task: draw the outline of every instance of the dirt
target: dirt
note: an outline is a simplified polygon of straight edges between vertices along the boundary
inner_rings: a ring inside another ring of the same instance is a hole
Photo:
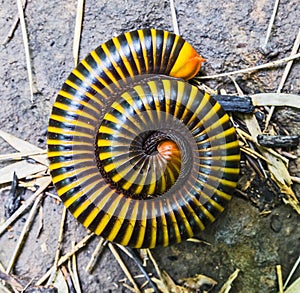
[[[206,242],[200,243],[185,242],[165,248],[154,249],[153,253],[161,269],[166,270],[174,280],[199,274],[204,274],[215,279],[218,283],[213,292],[217,291],[237,267],[241,271],[230,292],[278,292],[276,265],[282,265],[284,281],[300,253],[300,226],[299,217],[293,209],[282,202],[278,193],[271,192],[271,197],[264,196],[269,189],[263,189],[264,182],[259,182],[252,192],[270,202],[263,206],[259,200],[251,202],[237,192],[223,215],[199,237]],[[46,135],[50,111],[59,89],[73,67],[72,46],[77,3],[73,1],[42,1],[28,1],[25,11],[34,81],[34,102],[30,102],[30,96],[21,28],[17,27],[12,39],[0,47],[0,84],[1,92],[0,129],[46,149]],[[281,0],[267,48],[262,49],[273,7],[273,1],[261,0],[252,1],[238,0],[227,2],[213,1],[175,1],[180,32],[207,60],[200,73],[207,75],[249,67],[285,57],[289,55],[300,26],[298,0]],[[148,27],[173,30],[169,5],[169,1],[104,1],[86,0],[80,52],[80,59],[84,58],[87,53],[111,37],[130,30]],[[43,230],[37,238],[38,220],[32,227],[13,273],[25,282],[36,281],[53,264],[57,243],[62,207],[52,197],[46,197],[43,203]],[[110,251],[105,251],[92,274],[86,273],[85,268],[98,241],[96,237],[77,255],[82,292],[130,292],[118,282],[125,276]],[[261,92],[273,92],[277,90],[284,66],[239,76],[235,79],[246,94]],[[22,219],[16,222],[11,230],[0,237],[0,262],[6,268],[26,218],[26,213]],[[273,121],[293,134],[300,134],[299,109],[277,108]],[[17,3],[1,0],[0,5],[0,43],[6,38],[17,15]],[[78,241],[86,235],[86,230],[69,215],[64,238],[64,250],[69,251],[72,241]],[[282,92],[300,94],[300,61],[295,61]],[[236,92],[233,83],[228,77],[206,82],[210,86],[216,89],[226,89],[228,93]],[[4,221],[4,203],[8,195],[9,186],[3,186],[1,193],[0,220]],[[299,158],[291,161],[291,173],[300,177],[299,148],[293,151]],[[0,144],[1,154],[14,151],[1,139]],[[263,217],[260,212],[267,206],[271,212]],[[129,268],[137,272],[136,266],[127,259]],[[27,199],[31,192],[27,192],[22,198]],[[294,186],[299,198],[299,187]],[[299,268],[293,278],[300,275]]]

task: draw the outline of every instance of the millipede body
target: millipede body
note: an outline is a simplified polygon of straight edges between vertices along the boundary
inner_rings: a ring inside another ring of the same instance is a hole
[[[48,130],[48,154],[52,178],[58,193],[65,205],[79,222],[89,229],[109,240],[126,246],[151,248],[160,245],[164,246],[184,240],[202,231],[209,222],[213,222],[230,199],[238,178],[240,154],[236,134],[228,116],[217,102],[208,95],[185,81],[197,74],[204,59],[181,37],[163,30],[146,29],[126,33],[111,39],[94,50],[72,71],[59,93],[53,107]]]

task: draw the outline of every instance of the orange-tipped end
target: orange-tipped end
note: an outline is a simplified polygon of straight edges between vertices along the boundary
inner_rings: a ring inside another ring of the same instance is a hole
[[[180,158],[180,151],[176,143],[172,141],[163,141],[158,145],[157,149],[159,153],[162,157],[168,161],[170,161],[174,159],[175,158]]]
[[[206,61],[202,56],[198,54],[195,50],[189,43],[185,42],[172,69],[170,73],[170,76],[181,78],[187,80],[193,78],[199,71],[202,63]]]

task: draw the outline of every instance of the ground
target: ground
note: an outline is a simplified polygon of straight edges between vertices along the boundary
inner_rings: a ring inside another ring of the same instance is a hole
[[[165,248],[154,249],[153,253],[161,269],[166,270],[174,280],[199,274],[210,276],[218,282],[213,292],[217,292],[235,268],[241,271],[230,292],[278,292],[276,265],[280,263],[285,280],[300,252],[300,229],[299,216],[290,206],[283,203],[278,192],[266,194],[270,192],[265,183],[257,179],[256,185],[252,186],[252,192],[263,197],[264,202],[243,197],[238,191],[221,217],[199,237],[206,242],[196,243],[186,242]],[[42,148],[46,148],[46,135],[50,111],[59,89],[73,67],[72,47],[77,1],[42,1],[28,1],[25,11],[34,84],[34,101],[31,102],[21,29],[18,25],[11,39],[0,46],[0,80],[1,92],[0,129]],[[263,47],[274,3],[266,0],[204,1],[175,1],[180,34],[194,46],[207,61],[201,70],[201,74],[208,75],[250,67],[288,56],[291,52],[300,25],[298,0],[281,0],[267,47]],[[135,29],[150,27],[173,31],[169,1],[119,1],[100,1],[92,0],[85,3],[83,27],[80,49],[80,59],[100,44],[118,34]],[[53,263],[57,244],[62,206],[49,196],[43,200],[43,229],[37,237],[38,221],[33,225],[13,272],[19,278],[26,282],[38,280]],[[98,241],[96,237],[77,255],[82,292],[130,292],[118,282],[124,278],[123,272],[110,252],[106,249],[92,274],[86,273],[85,268]],[[285,66],[275,68],[236,76],[236,81],[245,93],[276,92]],[[12,229],[0,237],[0,263],[6,267],[27,215],[15,223]],[[284,107],[276,110],[271,122],[288,130],[290,134],[300,134],[299,110]],[[0,42],[5,41],[17,14],[16,2],[2,0],[0,14]],[[72,241],[79,242],[86,234],[86,230],[69,215],[63,240],[65,252],[70,249]],[[282,92],[300,94],[299,59],[294,64]],[[214,89],[225,89],[229,93],[236,92],[232,79],[220,78],[204,82]],[[291,151],[299,157],[290,161],[290,168],[294,176],[300,176],[299,148]],[[0,221],[4,221],[4,203],[8,196],[10,185],[4,185],[1,193]],[[12,148],[0,140],[1,154],[12,152]],[[130,268],[136,273],[135,265],[127,260]],[[265,209],[272,211],[264,216],[260,213]],[[294,276],[300,276],[299,267]],[[30,196],[28,191],[23,198]]]

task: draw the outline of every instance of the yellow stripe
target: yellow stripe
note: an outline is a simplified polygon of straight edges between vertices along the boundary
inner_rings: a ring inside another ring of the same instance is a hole
[[[113,203],[112,203],[108,209],[107,213],[105,214],[99,223],[96,229],[95,228],[95,233],[96,235],[100,235],[103,231],[107,225],[109,221],[114,214],[119,202],[119,197],[116,197],[116,198]],[[111,197],[114,192],[114,190],[112,190],[112,191],[105,195],[105,196],[97,206],[98,209],[99,207],[99,210],[103,210],[103,207],[107,200]]]
[[[64,194],[68,191],[75,187],[79,186],[83,183],[88,179],[94,175],[96,175],[96,173],[92,174],[91,174],[84,176],[85,177],[79,179],[79,178],[75,181],[69,184],[64,186],[61,188],[57,189],[57,192],[60,196]]]
[[[177,243],[181,241],[181,237],[180,232],[176,218],[171,205],[170,202],[169,197],[165,202],[168,207],[169,211],[168,216],[170,217],[174,231],[176,240],[175,240]]]
[[[80,190],[72,195],[72,197],[68,198],[64,203],[64,205],[68,208],[78,199],[82,196],[86,194],[93,186],[94,188],[95,182],[91,182],[89,185],[85,186]],[[103,188],[99,190],[98,189],[99,194],[100,194]],[[99,180],[98,182],[100,182]]]
[[[66,80],[65,83],[77,91],[82,95],[85,96],[91,100],[92,100],[102,107],[104,106],[103,102],[93,95],[85,90],[84,88],[80,87],[76,84],[73,82],[69,80]],[[95,112],[100,113],[99,110],[88,103],[77,97],[77,98],[68,93],[69,95],[69,97],[68,98],[73,100],[89,108],[94,110]],[[97,89],[100,96],[107,99],[108,98],[106,94],[101,90],[98,87]],[[62,89],[61,92],[64,92]]]
[[[143,124],[141,123],[137,123],[132,116],[128,116],[127,117],[131,122],[135,124],[135,125],[139,130],[143,130],[144,126],[148,124],[145,117],[137,106],[131,95],[127,92],[125,92],[121,97],[135,110],[136,114],[141,121],[142,119]],[[138,87],[134,87],[134,88],[141,99],[144,97],[143,92],[139,92],[139,88]]]
[[[128,209],[131,199],[126,198],[125,203],[124,203],[119,214],[115,216],[117,217],[117,219],[114,224],[112,229],[111,230],[111,231],[107,238],[109,241],[113,241],[117,235],[120,230],[121,227],[123,223],[128,210]]]
[[[162,205],[162,201],[160,201],[159,204],[159,208],[160,210],[158,214],[161,216],[162,227],[163,241],[163,246],[168,246],[169,244],[169,236],[168,227],[166,219],[166,214],[165,216],[164,210]],[[153,206],[153,210],[155,207],[156,206]]]
[[[163,68],[164,63],[166,54],[166,49],[167,41],[169,36],[169,32],[165,31],[163,33],[163,38],[162,51],[162,55],[160,68],[161,70],[165,70],[167,68]],[[168,65],[168,62],[167,63]]]
[[[156,54],[157,56],[156,45],[156,37],[157,39],[156,30],[154,29],[149,30],[151,31],[152,47],[153,65],[153,66],[154,71],[157,67],[157,58]]]
[[[206,104],[210,102],[210,98],[211,98],[209,94],[205,92],[198,107],[197,108],[194,112],[195,116],[196,116],[202,111]],[[193,129],[191,129],[191,132],[195,131],[198,128],[203,124],[201,119],[198,124],[195,125]]]
[[[57,157],[70,155],[83,154],[94,154],[94,151],[84,150],[73,150],[69,151],[49,151],[48,153],[48,157]]]
[[[105,42],[104,44],[101,45],[103,46],[101,46],[104,52],[107,56],[111,62],[113,66],[121,78],[121,79],[125,80],[126,78],[122,70],[118,64],[117,61],[114,60],[109,49],[106,44]],[[113,42],[115,42],[114,39],[116,38],[112,38]]]
[[[107,89],[111,92],[113,92],[110,87],[108,83],[102,78],[98,75],[97,74],[93,69],[88,63],[85,59],[81,61],[82,65],[95,77],[96,77],[97,80],[102,84],[103,88]],[[104,95],[107,99],[108,97],[103,93],[102,91],[102,95]],[[96,54],[94,51],[94,55]],[[100,63],[96,64],[99,65],[99,64]]]
[[[92,203],[100,196],[98,191],[96,192],[94,192],[88,196],[86,200],[73,212],[73,216],[76,218],[77,218],[85,211],[88,206]],[[94,212],[92,213],[91,213],[85,218],[84,223],[85,226],[89,225],[92,222],[93,218],[91,217],[95,216],[95,212]]]
[[[147,211],[147,205],[145,200],[143,203],[141,219],[140,218],[139,231],[137,238],[137,241],[135,247],[138,248],[142,246],[144,240],[146,228],[146,223],[147,225],[146,219],[148,218]]]
[[[155,106],[155,108],[157,115],[158,121],[162,120],[161,119],[161,112],[160,103],[158,95],[157,83],[155,81],[151,81],[147,83],[152,93],[153,98]]]
[[[80,71],[75,68],[72,72],[76,77],[85,83],[90,87],[96,91],[96,92],[105,97],[107,97],[99,87],[98,87],[85,77]],[[82,92],[87,95],[85,96],[92,97],[94,96],[90,94],[87,92]],[[66,82],[68,85],[68,82],[72,83],[72,81],[68,80]]]
[[[53,170],[74,165],[74,166],[81,163],[93,162],[93,158],[89,159],[81,159],[69,161],[64,161],[55,163],[51,163],[50,166],[50,170],[53,171]]]
[[[178,46],[178,42],[180,38],[178,35],[175,35],[171,52],[169,56],[169,61],[173,60],[177,60],[176,61],[169,75],[172,76],[171,73],[172,71],[173,73],[174,68],[177,63],[178,55],[175,55],[175,51],[177,46]],[[184,47],[184,46],[183,44],[183,47],[179,52],[180,55],[181,51]],[[185,44],[186,42],[183,43]]]
[[[54,184],[63,180],[69,177],[73,177],[72,176],[80,174],[82,172],[87,171],[85,170],[90,170],[90,166],[86,167],[79,168],[75,170],[69,171],[59,175],[53,177],[52,175],[52,180]]]
[[[208,138],[204,140],[197,142],[198,145],[204,144],[204,143],[220,139],[220,138],[224,138],[224,141],[226,137],[231,135],[234,134],[235,134],[235,130],[232,126],[231,128],[229,128]],[[224,144],[220,145],[218,145],[220,149]],[[199,136],[198,134],[193,137],[197,138]]]
[[[177,206],[177,212],[179,213],[181,218],[183,222],[187,232],[189,236],[189,237],[193,237],[194,233],[193,232],[190,224],[187,218],[186,217],[186,216],[182,209],[178,203],[178,202],[175,196],[173,194],[173,202],[175,202]]]
[[[71,120],[67,119],[63,116],[60,116],[55,114],[51,114],[50,118],[53,120],[65,123],[73,124],[73,125],[85,128],[92,130],[94,130],[95,127],[91,125],[86,123],[79,120]]]
[[[105,185],[98,190],[92,194],[89,194],[89,196],[73,213],[74,218],[78,218],[80,215],[87,207],[89,205],[96,199],[98,198],[106,187]],[[83,195],[88,193],[94,186],[96,182],[92,182],[92,183],[85,187],[80,191],[78,192],[78,196],[76,193],[76,196],[72,197],[65,202],[64,204],[68,207],[71,205],[79,198]],[[84,226],[88,226],[92,222],[97,213],[94,211],[88,215],[84,221]],[[98,213],[100,209],[98,204],[95,208]],[[103,202],[103,200],[100,201]]]
[[[190,205],[182,195],[181,197],[181,201],[182,199],[185,203],[185,206],[188,210],[191,215],[192,213],[192,215],[194,219],[201,231],[202,231],[206,228],[205,227],[202,221],[201,220]],[[189,192],[187,188],[185,186],[184,188],[185,194],[189,194]]]
[[[119,41],[118,36],[117,38],[113,38],[112,40],[117,49],[118,53],[119,53],[122,60],[128,72],[131,77],[135,77],[133,76],[135,75],[132,69],[131,65],[126,56]]]
[[[194,163],[198,166],[204,168],[210,169],[215,171],[219,171],[223,173],[235,174],[239,174],[240,171],[239,168],[231,168],[219,166],[215,166],[211,165],[212,166],[196,163]],[[219,160],[226,160],[226,156],[222,157],[221,156]],[[205,159],[204,157],[203,159]],[[214,158],[213,160],[215,160]],[[216,160],[218,160],[217,158]]]
[[[192,197],[192,201],[198,206],[206,217],[212,222],[216,221],[215,220],[215,218],[200,202],[194,197]]]
[[[96,108],[90,104],[80,99],[76,99],[74,96],[67,92],[62,90],[60,90],[59,93],[59,95],[65,98],[69,99],[78,103],[92,110],[98,114],[100,114],[100,111]],[[74,109],[70,108],[70,106],[56,101],[54,104],[54,106],[67,111],[74,112],[79,115],[85,117],[89,118],[95,121],[98,121],[96,117],[90,115],[82,110],[78,109]],[[103,103],[93,96],[91,95],[87,95],[90,99],[96,101],[102,108],[103,104]],[[68,80],[65,82],[68,83]]]
[[[60,139],[48,139],[47,142],[48,145],[58,145],[62,144],[67,145],[75,145],[80,146],[78,145],[86,146],[90,146],[91,144],[87,142],[79,141],[71,141]]]
[[[120,88],[120,84],[119,84],[118,80],[116,80],[112,73],[106,68],[95,51],[93,51],[90,53],[100,68],[108,77],[112,82],[115,85],[119,88]],[[108,89],[112,92],[113,92],[109,86],[104,87]],[[108,58],[107,55],[106,57]]]
[[[143,56],[145,65],[145,73],[148,73],[149,69],[148,63],[149,64],[147,53],[147,50],[145,46],[145,39],[143,30],[139,30],[137,31],[139,36],[140,42],[142,49]]]
[[[127,246],[131,238],[132,234],[133,233],[136,222],[138,210],[138,201],[135,201],[134,206],[132,210],[131,216],[126,230],[124,234],[123,238],[120,243],[121,245],[126,246]]]
[[[165,113],[165,119],[167,120],[170,114],[170,107],[171,91],[171,84],[170,80],[162,80],[163,85],[165,94],[165,110],[164,115]]]
[[[132,39],[131,35],[132,34],[128,32],[124,34],[128,43],[128,44],[130,48],[131,53],[133,56],[133,58],[134,60],[139,74],[141,74],[141,66],[139,60],[139,58],[135,50]]]
[[[63,134],[71,135],[74,136],[87,137],[93,139],[93,136],[89,134],[81,132],[70,130],[69,130],[65,128],[60,128],[52,126],[49,126],[48,128],[48,132]]]
[[[151,224],[151,235],[149,235],[150,239],[149,248],[152,248],[156,246],[157,232],[157,219],[155,215],[154,202],[152,202],[152,206],[151,210],[152,214]],[[160,231],[159,232],[160,234]]]
[[[228,149],[228,150],[233,148],[237,148],[239,147],[239,143],[236,139],[235,141],[230,142],[220,145],[215,145],[210,147],[209,149],[210,151],[224,149]]]
[[[201,181],[196,178],[193,179],[199,183],[199,184],[203,186],[207,189],[211,191],[224,199],[229,201],[230,199],[231,201],[231,195],[228,194],[222,191],[221,191],[215,187],[210,185],[205,182]],[[202,193],[201,194],[202,196]]]

